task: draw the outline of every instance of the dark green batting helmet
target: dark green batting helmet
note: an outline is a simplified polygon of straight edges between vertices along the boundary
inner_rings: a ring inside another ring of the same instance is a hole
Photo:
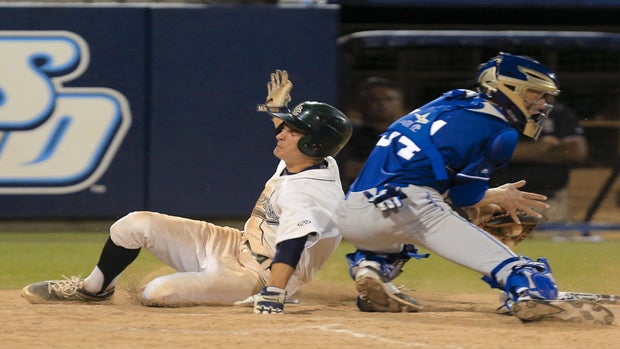
[[[352,126],[350,121],[345,114],[329,104],[319,102],[307,101],[296,106],[292,111],[286,112],[268,112],[273,116],[282,120],[287,124],[305,134],[299,141],[298,146],[299,150],[304,154],[311,157],[319,157],[334,156],[341,150],[351,137],[352,131]]]

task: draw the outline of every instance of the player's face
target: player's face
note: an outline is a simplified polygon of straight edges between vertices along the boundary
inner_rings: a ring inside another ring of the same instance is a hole
[[[275,148],[273,152],[276,157],[287,162],[294,162],[298,158],[303,158],[304,154],[299,150],[297,145],[300,139],[304,134],[284,124],[280,132],[276,136],[277,143]]]
[[[535,115],[546,108],[547,104],[545,97],[545,93],[536,90],[530,89],[526,89],[524,96],[524,102],[526,107],[531,115]]]

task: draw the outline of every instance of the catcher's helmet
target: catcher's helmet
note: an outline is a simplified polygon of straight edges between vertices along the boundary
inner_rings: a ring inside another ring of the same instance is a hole
[[[334,156],[341,150],[351,137],[352,131],[352,126],[350,120],[341,112],[332,106],[324,103],[307,101],[296,106],[292,111],[286,112],[269,112],[273,116],[282,119],[285,123],[302,132],[305,135],[299,140],[298,145],[299,150],[304,154],[311,157],[317,157]]]
[[[485,95],[499,105],[504,111],[509,122],[520,132],[529,137],[537,139],[542,127],[542,122],[554,106],[547,104],[544,110],[535,115],[530,115],[524,99],[525,93],[528,89],[556,96],[560,93],[558,80],[553,72],[543,65],[531,58],[500,52],[498,55],[479,67],[476,78],[479,92]]]

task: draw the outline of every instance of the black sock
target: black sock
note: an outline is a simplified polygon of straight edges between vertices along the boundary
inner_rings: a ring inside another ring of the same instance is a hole
[[[123,270],[128,266],[137,258],[141,248],[135,249],[127,249],[114,244],[110,237],[107,241],[104,246],[97,266],[102,272],[104,276],[104,282],[101,291],[105,290],[112,280],[122,273]]]

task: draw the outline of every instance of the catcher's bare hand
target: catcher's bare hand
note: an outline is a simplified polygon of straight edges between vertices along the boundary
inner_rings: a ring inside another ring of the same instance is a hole
[[[527,214],[537,218],[542,218],[541,214],[532,209],[536,207],[541,208],[549,208],[548,204],[544,202],[548,198],[545,196],[540,194],[522,191],[518,189],[526,185],[525,179],[514,183],[507,183],[495,188],[489,189],[487,198],[488,203],[494,203],[498,205],[511,216],[515,223],[520,223],[519,212]]]
[[[266,100],[266,105],[271,108],[281,108],[286,107],[291,100],[291,97],[290,93],[292,89],[293,85],[289,79],[287,70],[277,70],[271,74],[271,78],[267,85],[268,94]]]

